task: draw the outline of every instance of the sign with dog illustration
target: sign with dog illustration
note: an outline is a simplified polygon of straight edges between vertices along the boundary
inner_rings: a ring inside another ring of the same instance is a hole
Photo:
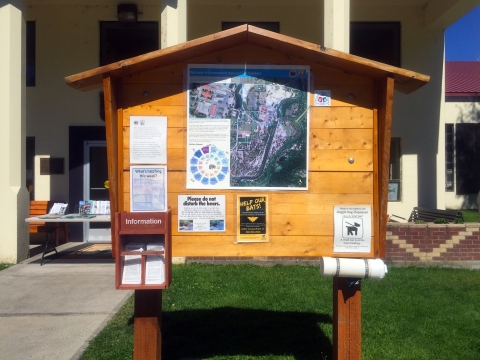
[[[371,206],[365,205],[338,205],[334,207],[334,252],[339,253],[369,253],[371,250]]]

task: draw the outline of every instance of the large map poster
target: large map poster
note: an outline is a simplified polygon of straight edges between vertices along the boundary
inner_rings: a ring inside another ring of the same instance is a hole
[[[187,149],[187,189],[219,189],[244,188],[306,190],[308,182],[308,130],[309,66],[288,66],[220,65],[189,65],[188,72],[189,91],[188,96]]]

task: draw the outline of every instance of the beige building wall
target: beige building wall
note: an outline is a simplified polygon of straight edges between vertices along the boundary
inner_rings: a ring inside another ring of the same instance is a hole
[[[370,6],[356,6],[357,2],[352,2],[351,21],[401,21],[401,67],[431,76],[430,83],[413,93],[405,95],[395,91],[392,136],[401,138],[402,163],[401,188],[402,186],[401,202],[389,202],[388,213],[408,218],[414,206],[438,207],[443,202],[441,198],[445,192],[437,192],[437,165],[438,142],[440,122],[440,105],[442,92],[443,74],[443,45],[444,31],[440,28],[425,28],[425,11],[423,6],[396,6],[386,2],[380,5],[370,1]]]
[[[313,0],[298,0],[294,1],[280,0],[244,0],[240,1],[206,0],[188,0],[188,36],[189,40],[221,31],[222,27],[222,21],[231,22],[280,22],[280,33],[318,44],[323,43],[323,1]]]
[[[34,136],[36,149],[35,170],[35,199],[64,201],[68,200],[69,185],[68,164],[69,143],[69,126],[104,126],[104,122],[100,117],[99,91],[80,92],[66,86],[64,77],[99,66],[99,21],[117,21],[117,3],[87,0],[70,4],[56,4],[34,0],[25,12],[25,19],[36,21],[36,87],[27,87],[27,136]],[[65,159],[65,174],[49,176],[39,174],[40,157],[60,157]],[[138,7],[140,21],[160,21],[160,3],[153,1],[135,1]]]
[[[77,2],[66,2],[34,0],[28,2],[24,14],[25,20],[36,20],[37,52],[36,87],[26,88],[26,135],[35,137],[36,151],[35,196],[37,200],[67,200],[69,191],[68,134],[69,126],[103,126],[104,122],[100,119],[98,91],[78,92],[65,85],[64,77],[99,66],[99,20],[116,21],[117,3],[106,0],[84,0]],[[435,15],[425,9],[422,1],[410,1],[404,7],[405,2],[386,2],[366,0],[350,1],[350,21],[400,21],[402,25],[402,67],[431,76],[431,83],[410,95],[394,94],[393,136],[402,137],[402,201],[389,204],[389,213],[407,217],[415,205],[440,207],[445,203],[441,175],[442,171],[438,171],[441,145],[438,138],[441,134],[440,105],[442,91],[443,27],[435,26]],[[281,33],[318,44],[324,41],[323,19],[325,2],[316,0],[249,0],[235,1],[213,0],[181,0],[177,2],[170,0],[140,0],[134,2],[138,5],[139,21],[164,21],[160,25],[160,39],[162,46],[169,46],[185,37],[189,40],[220,31],[222,21],[279,21]],[[48,176],[39,174],[39,157],[65,157],[65,175]],[[175,19],[184,24],[186,35],[178,33],[176,37],[173,30],[182,26]]]

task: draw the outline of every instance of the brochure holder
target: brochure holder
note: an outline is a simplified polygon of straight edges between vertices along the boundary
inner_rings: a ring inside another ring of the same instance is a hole
[[[172,264],[171,239],[171,212],[123,212],[115,213],[115,234],[117,243],[115,256],[116,264],[116,289],[131,290],[166,289],[171,284]]]

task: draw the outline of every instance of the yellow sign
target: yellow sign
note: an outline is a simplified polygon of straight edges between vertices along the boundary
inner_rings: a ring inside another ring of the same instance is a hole
[[[268,214],[267,209],[268,199],[268,195],[254,196],[237,196],[237,242],[268,242],[268,229],[267,222]]]

